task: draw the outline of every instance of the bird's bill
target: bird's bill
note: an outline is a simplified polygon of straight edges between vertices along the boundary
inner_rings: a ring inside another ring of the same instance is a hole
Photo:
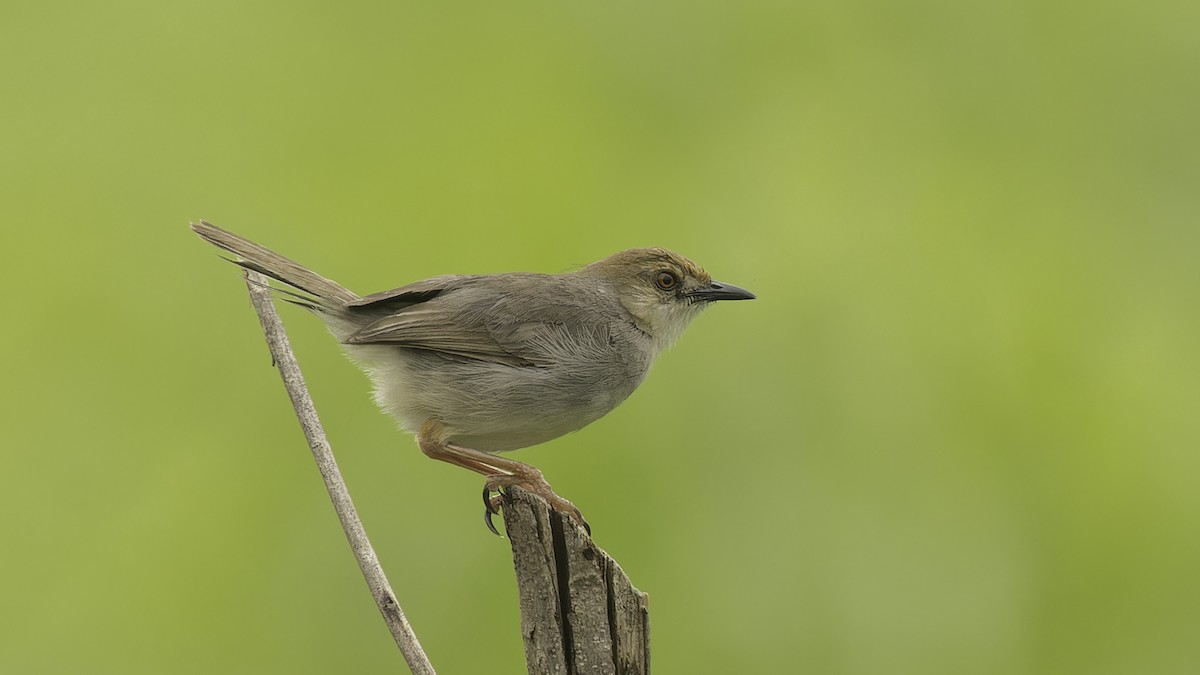
[[[714,281],[707,287],[698,289],[690,293],[691,296],[699,300],[711,302],[711,301],[728,300],[747,300],[756,298],[755,294],[743,288],[730,284]]]

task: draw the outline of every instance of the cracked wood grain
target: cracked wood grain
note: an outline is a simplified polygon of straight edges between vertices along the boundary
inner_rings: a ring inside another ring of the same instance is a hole
[[[649,675],[650,653],[647,596],[634,587],[616,561],[594,543],[586,531],[570,518],[549,508],[543,500],[517,487],[509,490],[503,512],[505,525],[512,547],[521,608],[521,626],[529,675]]]

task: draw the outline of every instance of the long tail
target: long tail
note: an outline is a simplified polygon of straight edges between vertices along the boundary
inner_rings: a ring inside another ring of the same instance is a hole
[[[314,296],[316,304],[332,308],[340,308],[358,299],[357,295],[333,281],[323,277],[295,262],[247,239],[222,229],[205,221],[191,224],[191,229],[208,242],[238,257],[233,262],[245,268],[253,270],[294,288]],[[300,302],[310,308],[315,309],[310,302]],[[303,296],[298,296],[303,300],[310,300]]]

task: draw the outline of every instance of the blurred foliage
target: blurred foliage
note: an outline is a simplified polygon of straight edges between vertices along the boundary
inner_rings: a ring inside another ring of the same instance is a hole
[[[364,293],[448,272],[559,271],[634,245],[668,245],[760,296],[757,302],[717,306],[698,322],[623,408],[578,434],[520,453],[584,510],[604,545],[651,596],[656,673],[1193,673],[1200,669],[1200,264],[1199,14],[1196,2],[1043,2],[267,3],[36,3],[19,0],[0,8],[0,240],[7,305],[0,345],[5,466],[0,671],[8,673],[394,673],[399,659],[354,566],[270,362],[237,274],[185,228],[203,217],[269,245]],[[347,478],[400,599],[441,673],[522,672],[522,655],[508,546],[482,528],[478,477],[428,460],[370,403],[366,382],[311,317],[288,307],[284,316]]]

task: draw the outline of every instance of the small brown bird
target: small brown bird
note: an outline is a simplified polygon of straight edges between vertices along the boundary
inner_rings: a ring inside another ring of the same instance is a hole
[[[628,397],[642,381],[655,358],[672,344],[696,316],[713,301],[754,299],[746,289],[714,281],[702,268],[679,254],[660,248],[629,249],[564,275],[525,273],[440,276],[363,297],[268,249],[204,221],[191,226],[206,241],[237,256],[236,263],[286,284],[286,299],[314,312],[374,381],[376,403],[413,433],[424,454],[486,475],[484,494],[487,524],[502,504],[502,495],[492,496],[506,486],[520,485],[586,525],[580,513],[570,502],[556,495],[537,468],[496,454],[548,441],[581,428],[607,414]]]

